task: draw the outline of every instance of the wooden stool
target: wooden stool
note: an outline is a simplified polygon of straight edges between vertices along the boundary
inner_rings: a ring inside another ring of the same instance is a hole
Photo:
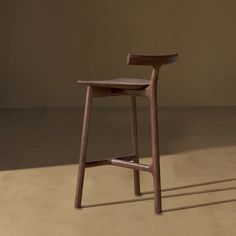
[[[83,122],[80,156],[78,174],[75,204],[75,208],[81,208],[82,195],[85,167],[89,167],[109,164],[122,167],[130,168],[134,170],[134,189],[135,195],[140,195],[140,180],[139,171],[146,171],[152,173],[154,186],[154,203],[155,213],[158,214],[162,213],[160,165],[158,131],[157,102],[157,92],[156,94],[159,70],[162,65],[172,63],[177,60],[178,54],[159,56],[135,55],[131,55],[129,54],[127,58],[127,64],[134,65],[145,65],[152,66],[153,68],[150,80],[127,78],[122,78],[110,80],[98,81],[78,81],[78,83],[87,86],[87,90]],[[121,95],[127,95],[131,96],[131,126],[132,136],[133,154],[125,156],[104,160],[92,162],[86,162],[86,153],[88,137],[88,132],[91,106],[93,97],[110,96],[118,96]],[[139,162],[138,150],[137,129],[136,97],[136,96],[144,96],[148,98],[150,106],[151,132],[152,160],[151,165],[141,164]]]

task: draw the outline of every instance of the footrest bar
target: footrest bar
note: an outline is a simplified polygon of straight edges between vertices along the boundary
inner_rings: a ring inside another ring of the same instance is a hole
[[[103,160],[94,161],[88,162],[86,164],[86,168],[100,166],[104,165],[108,165],[111,164],[111,160],[119,160],[132,161],[134,159],[135,155],[134,154],[130,154],[125,156],[120,156],[107,159]]]
[[[151,167],[149,165],[136,163],[126,161],[117,159],[113,159],[108,161],[111,163],[109,164],[121,167],[130,168],[130,169],[139,170],[150,172],[151,172]]]

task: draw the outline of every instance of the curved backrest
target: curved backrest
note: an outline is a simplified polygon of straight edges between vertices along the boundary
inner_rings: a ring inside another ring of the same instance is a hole
[[[128,54],[127,59],[127,64],[132,65],[147,65],[155,67],[159,67],[165,64],[168,64],[173,63],[177,60],[178,56],[177,52],[176,54],[166,55],[159,56],[155,55],[140,55]]]
[[[162,65],[167,64],[173,63],[177,60],[178,56],[177,52],[176,54],[166,55],[159,56],[157,55],[140,55],[128,54],[127,59],[127,64],[132,65],[145,65],[152,66],[153,68],[150,81],[150,86],[155,92],[156,88],[158,79],[159,70]]]

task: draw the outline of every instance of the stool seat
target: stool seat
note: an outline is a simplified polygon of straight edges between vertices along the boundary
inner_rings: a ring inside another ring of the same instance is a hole
[[[149,84],[150,80],[141,79],[131,78],[118,78],[116,79],[107,80],[91,81],[76,81],[80,84],[88,86],[103,87],[113,88],[128,89],[143,89],[149,86]]]

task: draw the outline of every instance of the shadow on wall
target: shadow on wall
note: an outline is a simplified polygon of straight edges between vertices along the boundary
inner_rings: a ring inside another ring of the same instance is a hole
[[[43,109],[0,109],[0,141],[1,145],[0,152],[0,170],[6,170],[72,164],[78,163],[83,110],[74,108],[72,109]],[[220,108],[159,108],[160,144],[160,149],[161,155],[173,154],[186,152],[192,150],[235,145],[236,141],[236,107]],[[129,109],[125,108],[118,108],[114,109],[106,108],[95,108],[92,113],[92,117],[89,136],[88,153],[88,160],[96,160],[108,157],[126,154],[131,152],[129,113]],[[140,157],[146,157],[151,155],[149,112],[145,107],[138,110],[139,137]]]

